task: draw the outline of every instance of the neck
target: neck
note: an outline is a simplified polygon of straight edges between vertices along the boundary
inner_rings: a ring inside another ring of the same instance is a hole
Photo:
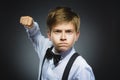
[[[67,56],[65,55],[69,54],[72,49],[72,47],[66,51],[59,51],[55,49],[55,46],[52,50],[54,53],[62,56]]]

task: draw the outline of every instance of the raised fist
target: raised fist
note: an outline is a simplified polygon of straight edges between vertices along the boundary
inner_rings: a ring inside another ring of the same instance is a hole
[[[32,28],[33,26],[33,18],[29,16],[21,16],[20,19],[20,23],[24,26],[28,28]]]

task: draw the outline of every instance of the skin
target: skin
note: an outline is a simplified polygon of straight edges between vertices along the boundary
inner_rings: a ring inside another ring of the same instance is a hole
[[[33,26],[33,18],[29,16],[21,16],[20,19],[20,24],[21,24],[26,27],[28,28],[32,28]]]
[[[62,23],[52,27],[52,28],[51,32],[48,32],[48,38],[52,41],[54,46],[55,46],[56,51],[59,53],[64,52],[70,49],[78,39],[79,38],[79,34],[81,33],[77,32],[76,33],[75,26],[70,22],[68,23]]]
[[[66,23],[63,22],[63,23],[53,26],[52,25],[52,30],[47,32],[48,37],[53,43],[53,44],[55,47],[56,52],[61,53],[66,51],[70,49],[75,43],[78,39],[80,34],[80,33],[75,30],[75,26],[70,22]],[[20,24],[22,24],[24,26],[28,28],[32,28],[33,27],[33,23],[34,21],[32,17],[28,16],[21,16],[20,19]]]

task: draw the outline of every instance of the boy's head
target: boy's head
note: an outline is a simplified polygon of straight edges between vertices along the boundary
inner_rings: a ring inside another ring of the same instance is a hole
[[[72,11],[71,8],[67,7],[57,7],[54,9],[50,10],[50,11],[47,18],[47,23],[48,29],[50,32],[53,27],[54,26],[62,23],[66,23],[70,22],[75,26],[76,32],[79,32],[80,26],[80,19],[79,15]]]
[[[58,7],[50,11],[50,14],[49,12],[47,21],[48,29],[48,38],[52,41],[54,46],[56,50],[56,51],[60,52],[64,52],[70,49],[78,39],[79,37],[80,20],[79,16],[69,8],[65,7]]]

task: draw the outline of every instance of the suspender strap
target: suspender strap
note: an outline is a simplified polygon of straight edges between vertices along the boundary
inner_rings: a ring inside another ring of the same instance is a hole
[[[67,64],[62,77],[62,80],[68,80],[68,76],[73,63],[75,60],[79,55],[78,53],[74,53],[71,57],[68,63]]]
[[[41,80],[42,72],[43,65],[45,60],[45,56],[46,56],[45,54],[41,67],[40,79],[38,80]]]
[[[39,80],[41,80],[41,76],[42,76],[42,68],[43,68],[43,65],[46,58],[46,52],[41,67],[40,79]],[[51,48],[48,48],[47,50],[50,49],[52,50],[53,46]],[[46,51],[47,52],[47,51]]]
[[[74,53],[71,57],[68,63],[67,64],[62,77],[62,80],[68,80],[68,76],[73,63],[75,60],[79,55],[78,53]],[[46,57],[46,54],[45,54],[42,64],[41,68],[40,79],[41,80],[42,72],[43,65]],[[52,46],[50,49],[52,49],[54,47]]]

